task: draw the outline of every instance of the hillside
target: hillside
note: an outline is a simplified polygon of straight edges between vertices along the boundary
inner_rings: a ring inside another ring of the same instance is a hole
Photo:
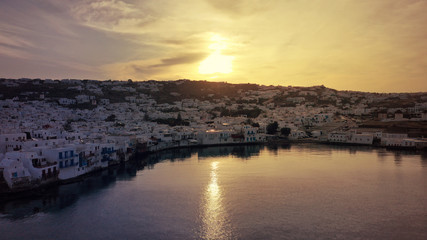
[[[157,104],[170,103],[187,99],[193,99],[201,101],[215,102],[222,101],[227,104],[253,104],[260,105],[273,104],[278,107],[292,107],[303,104],[314,107],[334,106],[343,109],[350,109],[356,105],[369,107],[384,108],[406,108],[415,107],[417,103],[427,103],[427,93],[374,93],[351,91],[340,91],[322,86],[304,87],[265,86],[254,84],[233,84],[222,82],[194,81],[188,80],[166,81],[149,81],[135,82],[131,80],[125,81],[107,81],[66,79],[62,80],[20,79],[9,79],[1,78],[0,83],[0,99],[13,99],[21,101],[44,99],[48,101],[56,101],[61,98],[73,99],[80,95],[89,95],[93,100],[108,99],[111,103],[125,102],[127,97],[143,97],[155,100]]]

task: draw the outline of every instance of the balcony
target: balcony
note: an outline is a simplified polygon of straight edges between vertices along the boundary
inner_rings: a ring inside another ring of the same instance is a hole
[[[111,160],[109,156],[105,155],[104,155],[101,160],[101,162],[107,162]]]
[[[113,149],[107,150],[109,149],[102,149],[101,154],[111,154],[115,152],[117,151]]]
[[[56,166],[57,164],[57,162],[52,162],[54,163],[49,162],[45,162],[45,163],[38,165],[36,164],[35,166],[33,163],[33,167],[36,168],[41,169],[39,168],[44,168],[52,166]]]

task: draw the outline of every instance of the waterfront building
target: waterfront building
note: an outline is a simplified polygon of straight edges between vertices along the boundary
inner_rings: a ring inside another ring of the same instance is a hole
[[[401,147],[403,142],[403,140],[408,138],[408,134],[406,133],[383,133],[381,139],[381,144],[382,146],[391,147]]]
[[[246,125],[242,127],[242,131],[244,135],[244,141],[248,143],[261,142],[265,142],[266,139],[265,134],[261,134],[257,132],[258,128],[253,127],[248,125]]]
[[[356,133],[352,133],[350,138],[348,142],[353,144],[366,145],[371,145],[373,144],[373,140],[374,138],[373,134],[365,133],[360,134]]]
[[[351,137],[350,133],[346,132],[333,132],[328,134],[328,138],[327,138],[329,142],[338,143],[348,143],[351,138]]]
[[[75,146],[62,146],[64,147],[50,148],[41,148],[41,155],[46,158],[50,162],[57,162],[60,171],[59,174],[59,180],[66,180],[71,179],[83,174],[81,171],[78,171],[79,166],[78,155]]]
[[[288,139],[295,140],[300,139],[308,137],[306,132],[302,130],[300,130],[296,128],[291,128],[291,131],[288,137],[290,138]]]
[[[24,167],[23,162],[14,158],[4,157],[0,162],[0,171],[2,174],[3,178],[6,182],[10,189],[14,189],[27,188],[31,187],[31,174],[28,170],[28,169]]]
[[[242,132],[236,133],[234,131],[228,130],[221,130],[209,129],[211,130],[202,131],[198,133],[197,138],[198,143],[202,145],[210,145],[227,144],[240,143],[244,142],[244,135]]]
[[[116,153],[116,148],[114,143],[102,143],[104,144],[100,144],[100,148],[101,152],[100,151],[101,157],[101,165],[103,168],[107,167],[112,164],[117,164],[119,161],[119,159]]]
[[[29,152],[18,151],[13,152],[9,152],[5,154],[5,158],[17,161],[21,161],[26,169],[30,172],[31,176],[31,181],[35,184],[42,184],[56,181],[58,178],[59,170],[56,162],[48,162],[45,157],[39,156],[37,152],[27,151]]]

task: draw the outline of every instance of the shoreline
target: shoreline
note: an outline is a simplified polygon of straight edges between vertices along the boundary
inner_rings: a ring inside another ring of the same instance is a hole
[[[134,154],[130,157],[128,161],[118,161],[104,168],[100,168],[95,170],[73,178],[65,180],[58,180],[58,181],[23,189],[15,189],[17,190],[10,189],[6,186],[0,186],[0,201],[8,201],[27,197],[42,196],[46,193],[47,190],[64,185],[82,181],[91,176],[98,173],[128,162],[134,161],[150,154],[160,153],[164,151],[176,149],[197,148],[217,147],[226,146],[248,146],[253,145],[276,146],[288,146],[294,144],[315,144],[335,146],[345,146],[349,147],[354,146],[358,146],[369,147],[373,149],[385,149],[391,151],[402,151],[404,150],[416,153],[426,152],[427,149],[421,149],[401,147],[390,148],[385,146],[348,143],[339,143],[324,141],[320,141],[312,139],[302,139],[300,140],[284,140],[264,142],[250,142],[238,143],[216,144],[200,144],[176,146],[168,147],[151,151],[139,151],[136,148]],[[148,165],[146,161],[142,161],[144,165]]]

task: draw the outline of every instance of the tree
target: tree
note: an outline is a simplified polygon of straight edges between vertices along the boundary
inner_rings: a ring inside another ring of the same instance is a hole
[[[106,118],[105,121],[110,122],[114,122],[116,120],[116,116],[113,114],[112,114]]]
[[[116,127],[124,127],[125,125],[126,124],[119,122],[117,122],[113,125]]]
[[[149,112],[145,112],[144,117],[144,121],[151,121],[151,119],[148,113]]]
[[[243,123],[247,125],[252,125],[253,123],[252,119],[248,118],[243,122]]]
[[[266,130],[268,135],[269,134],[276,134],[278,128],[278,124],[276,120],[275,122],[268,124]]]
[[[289,135],[291,131],[291,129],[286,127],[287,128],[281,128],[280,133],[281,131],[281,135],[285,136],[289,136]]]
[[[66,123],[65,123],[63,127],[65,131],[69,132],[73,132],[71,131],[73,130],[71,124],[72,120],[70,119],[68,119]]]

